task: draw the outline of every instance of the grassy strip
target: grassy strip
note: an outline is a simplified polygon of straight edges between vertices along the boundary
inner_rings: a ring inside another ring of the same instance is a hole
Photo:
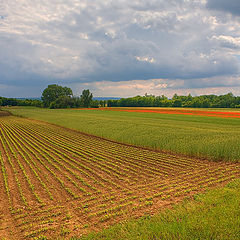
[[[183,203],[175,206],[170,210],[166,210],[158,215],[152,216],[146,216],[137,220],[133,220],[113,226],[99,233],[95,233],[79,238],[72,238],[72,240],[113,240],[145,240],[182,239],[180,240],[189,239],[226,239],[231,240],[240,239],[240,180],[235,180],[224,187],[212,190],[205,194],[197,195],[195,196],[193,201],[186,201]]]
[[[56,110],[35,108],[20,107],[8,109],[14,114],[45,121],[59,125],[113,140],[136,145],[149,147],[192,156],[205,157],[216,160],[240,161],[240,138],[238,137],[240,133],[240,119],[199,116],[179,115],[174,115],[151,113],[122,112],[112,111],[90,110],[76,110],[60,109]]]
[[[6,171],[6,170],[2,156],[1,151],[0,152],[0,160],[2,173],[4,182],[5,189],[8,197],[9,205],[10,209],[12,209],[12,202],[10,194],[10,191],[8,183],[8,177]]]

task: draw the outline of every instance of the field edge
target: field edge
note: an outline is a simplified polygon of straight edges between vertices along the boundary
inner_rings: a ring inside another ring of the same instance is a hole
[[[239,206],[240,202],[240,178],[232,181],[223,186],[219,186],[213,189],[206,190],[204,193],[196,194],[190,198],[188,197],[181,202],[175,204],[170,208],[160,211],[159,213],[152,216],[148,215],[137,219],[130,219],[122,223],[116,224],[99,232],[93,232],[84,236],[71,238],[71,240],[113,240],[130,240],[175,239],[227,239],[231,240],[240,239],[240,233],[238,229],[240,228],[240,210]],[[227,219],[235,220],[233,221],[227,221]]]

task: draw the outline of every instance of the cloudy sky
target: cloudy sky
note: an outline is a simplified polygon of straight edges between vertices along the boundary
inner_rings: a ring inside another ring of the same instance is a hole
[[[230,92],[240,96],[240,0],[234,0],[103,0],[4,0],[0,0],[0,96],[13,97],[40,97],[43,90],[49,84],[54,83],[72,88],[75,95],[79,95],[83,89],[89,89],[97,96],[123,97],[148,94],[172,96],[174,93],[199,95],[204,94],[222,94]]]

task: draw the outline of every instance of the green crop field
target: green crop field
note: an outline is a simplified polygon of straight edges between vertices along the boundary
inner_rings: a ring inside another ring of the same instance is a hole
[[[63,110],[55,110],[24,107],[10,108],[8,110],[17,115],[45,121],[81,131],[106,138],[121,142],[158,149],[165,151],[190,155],[190,156],[205,157],[216,160],[239,161],[240,157],[240,119],[189,115],[174,115],[150,113],[128,112],[113,111],[65,109]]]

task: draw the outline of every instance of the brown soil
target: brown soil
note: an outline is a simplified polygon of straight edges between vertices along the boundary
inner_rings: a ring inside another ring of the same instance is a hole
[[[13,115],[9,112],[0,110],[0,117],[8,116]]]
[[[208,188],[226,184],[233,179],[240,177],[240,164],[219,162],[219,163],[182,156],[175,155],[119,143],[39,121],[13,117],[0,118],[0,135],[1,167],[0,190],[1,199],[0,206],[0,238],[13,239],[29,239],[41,235],[46,236],[50,239],[62,238],[67,239],[73,236],[80,236],[93,230],[97,231],[112,224],[131,218],[141,216],[145,214],[153,214],[180,201],[185,198],[206,190]],[[9,188],[9,198],[7,193]]]

